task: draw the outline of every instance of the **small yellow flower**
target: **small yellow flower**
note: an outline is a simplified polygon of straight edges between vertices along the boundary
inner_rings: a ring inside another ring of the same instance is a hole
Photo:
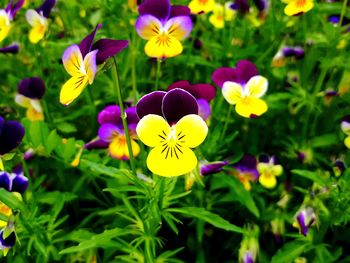
[[[225,21],[231,21],[234,19],[235,15],[235,13],[232,8],[229,7],[232,5],[232,2],[228,2],[224,5],[218,3],[216,4],[213,10],[213,14],[209,17],[209,22],[215,27],[219,29],[223,28],[225,24]]]
[[[32,9],[31,9],[27,11],[26,15],[26,19],[28,23],[32,26],[32,29],[30,30],[29,37],[30,42],[34,44],[38,43],[44,36],[46,31],[47,31],[48,26],[48,22],[47,18],[42,15],[44,14],[40,14],[36,11]]]
[[[1,202],[0,203],[0,214],[3,214],[4,216],[9,217],[11,214],[12,216],[12,210],[8,206]],[[2,228],[6,226],[7,224],[7,222],[0,220],[0,228]]]
[[[259,173],[259,181],[262,186],[266,188],[272,189],[276,186],[277,182],[276,176],[280,176],[281,175],[283,171],[283,167],[281,165],[275,164],[275,160],[273,156],[272,158],[270,158],[268,162],[259,162],[257,166],[257,169]]]
[[[191,9],[191,13],[196,14],[203,13],[207,13],[212,11],[213,10],[214,10],[215,5],[215,1],[213,0],[193,0],[189,3],[188,7]]]
[[[293,16],[308,12],[309,11],[314,7],[314,4],[312,0],[284,0],[283,2],[287,3],[287,5],[284,10],[284,13],[289,16]]]

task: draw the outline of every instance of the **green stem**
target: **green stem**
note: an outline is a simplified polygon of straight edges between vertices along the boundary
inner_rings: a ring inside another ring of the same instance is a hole
[[[156,77],[155,88],[156,92],[158,89],[160,76],[161,74],[161,63],[162,61],[159,57],[157,60],[157,66]]]
[[[341,14],[340,19],[338,25],[341,26],[344,18],[347,7],[348,0],[344,0],[343,3]]]
[[[229,109],[225,122],[222,132],[221,137],[220,135],[220,140],[218,141],[221,141],[224,137],[226,133],[228,127],[228,123],[229,123],[231,118],[232,110],[233,107],[231,106],[230,105]]]
[[[44,113],[45,119],[46,117],[47,123],[50,124],[48,125],[53,124],[52,121],[51,115],[48,109],[46,101],[43,98],[42,102]]]
[[[133,153],[132,151],[131,140],[128,127],[127,124],[126,117],[127,117],[125,113],[124,108],[121,92],[119,78],[117,67],[117,62],[115,57],[113,57],[114,64],[113,71],[113,79],[116,87],[116,91],[118,102],[121,112],[121,117],[126,138],[130,161],[131,168],[134,175],[135,176],[137,175],[136,172],[135,166]]]
[[[132,34],[132,39],[134,44],[132,46],[132,66],[131,70],[132,78],[132,86],[134,98],[135,105],[138,100],[137,88],[136,75],[136,64],[135,66],[136,59],[136,55],[137,49],[136,42],[135,31],[133,31]]]

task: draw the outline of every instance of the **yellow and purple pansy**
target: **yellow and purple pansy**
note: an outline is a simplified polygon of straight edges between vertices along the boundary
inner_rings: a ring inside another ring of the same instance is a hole
[[[247,154],[242,157],[240,161],[233,165],[233,168],[236,170],[232,172],[229,172],[238,179],[243,185],[246,190],[249,191],[251,190],[251,182],[254,182],[258,180],[259,176],[259,174],[257,170],[257,161],[255,157]]]
[[[256,66],[248,60],[242,60],[237,63],[236,68],[223,67],[215,70],[212,76],[213,82],[222,89],[222,93],[225,99],[229,104],[234,105],[237,113],[242,116],[248,118],[254,118],[259,116],[266,112],[268,108],[267,104],[261,98],[266,93],[268,86],[268,80],[264,77],[259,75]]]
[[[192,0],[188,5],[190,9],[192,14],[197,14],[208,13],[212,11],[215,7],[215,0]]]
[[[148,41],[146,44],[144,49],[147,56],[163,59],[176,56],[182,53],[183,47],[180,41],[188,37],[192,29],[192,22],[189,16],[190,12],[189,8],[185,6],[171,6],[169,0],[145,0],[139,7],[139,13],[140,15],[137,20],[135,26],[137,32],[140,37]]]
[[[31,43],[35,44],[37,43],[43,38],[48,27],[48,19],[52,9],[54,6],[56,2],[56,0],[47,0],[37,9],[36,10],[32,9],[27,10],[26,14],[26,18],[27,22],[31,25],[32,28],[29,33],[29,39]]]
[[[0,251],[2,251],[4,256],[6,256],[10,248],[11,248],[15,245],[16,241],[16,235],[13,229],[11,230],[10,231],[9,235],[5,236],[5,231],[7,227],[6,227],[0,230]]]
[[[289,16],[295,16],[300,15],[309,11],[314,7],[314,3],[313,0],[283,0],[283,2],[287,4],[287,5],[284,10],[284,13]]]
[[[282,46],[275,55],[272,60],[272,66],[275,67],[280,67],[285,65],[287,57],[288,58],[298,60],[303,58],[305,54],[305,52],[303,48],[299,46]]]
[[[5,121],[5,119],[4,118],[0,116],[0,157],[8,153],[14,149],[21,143],[25,133],[24,127],[18,122],[16,121]],[[0,170],[2,170],[1,165],[1,161],[0,164]]]
[[[17,12],[22,8],[24,1],[25,0],[20,0],[14,4],[14,0],[11,0],[5,9],[0,9],[0,42],[4,40],[8,35],[11,27],[11,22],[14,18]]]
[[[281,175],[283,171],[283,167],[279,164],[277,164],[276,156],[272,156],[270,159],[268,156],[264,155],[259,158],[259,162],[257,165],[257,169],[259,173],[259,181],[262,186],[266,188],[271,189],[275,187],[277,183],[277,181],[276,177]]]
[[[180,88],[185,90],[195,97],[197,101],[198,105],[198,113],[204,120],[208,120],[208,117],[209,119],[211,113],[210,102],[216,95],[216,88],[209,84],[192,84],[190,83],[186,80],[181,80],[176,82],[175,82],[168,87],[167,90],[168,91],[172,90],[176,88]]]
[[[120,160],[126,160],[130,159],[125,133],[121,117],[121,111],[119,106],[115,105],[109,105],[100,112],[98,116],[98,121],[101,126],[100,127],[98,133],[99,138],[100,142],[95,141],[94,145],[99,146],[95,148],[108,148],[109,154],[114,158]],[[139,119],[136,113],[136,107],[130,107],[125,109],[126,119],[128,126],[129,134],[131,138],[131,143],[133,155],[135,157],[139,154],[140,150],[139,145],[135,142],[136,136],[136,127],[139,121]],[[89,149],[93,148],[91,144]],[[104,145],[105,147],[101,147]]]
[[[234,9],[232,8],[233,2],[227,2],[223,4],[217,3],[216,3],[212,13],[209,18],[209,22],[215,27],[219,29],[224,28],[225,24],[225,21],[232,21],[234,18],[236,14]]]
[[[144,144],[152,148],[147,159],[147,165],[150,171],[158,175],[167,177],[183,175],[192,171],[197,165],[197,158],[192,149],[200,145],[205,139],[208,132],[208,128],[204,120],[198,114],[198,107],[197,100],[188,92],[182,89],[176,88],[168,92],[156,91],[143,96],[137,104],[136,109],[140,120],[136,128],[137,135]]]
[[[71,77],[63,86],[60,93],[60,104],[68,105],[74,101],[83,91],[87,85],[93,83],[97,70],[97,65],[104,63],[110,57],[114,56],[127,47],[129,42],[125,40],[101,39],[93,44],[94,38],[97,31],[103,26],[99,23],[93,31],[81,41],[79,45],[74,44],[65,50],[62,57],[63,64],[66,70],[71,76]]]
[[[14,192],[22,194],[25,192],[28,187],[28,178],[24,176],[23,171],[22,169],[19,169],[13,173],[9,173],[4,171],[0,171],[0,188],[2,188],[10,192]]]
[[[19,45],[15,43],[1,48],[0,49],[0,53],[7,54],[17,54],[19,51]]]
[[[293,224],[294,227],[298,228],[302,235],[306,236],[308,232],[310,227],[316,223],[316,215],[313,208],[311,207],[305,207],[299,211],[295,217],[295,220]]]
[[[221,161],[206,163],[201,165],[200,168],[200,174],[203,176],[214,174],[223,171],[223,167],[229,164],[229,161],[227,160],[223,161]]]
[[[347,137],[344,139],[344,143],[347,148],[350,149],[350,115],[348,115],[344,117],[341,122],[341,129],[345,134]]]
[[[40,99],[44,96],[46,88],[45,89],[45,84],[40,78],[36,77],[26,78],[21,81],[18,86],[18,93],[15,98],[16,103],[23,107],[27,108],[26,114],[27,118],[32,121],[43,120],[44,118],[43,110],[41,106]]]

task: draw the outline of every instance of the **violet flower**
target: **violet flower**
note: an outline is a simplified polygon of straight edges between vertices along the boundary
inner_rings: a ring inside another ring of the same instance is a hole
[[[3,117],[0,116],[0,156],[5,154],[11,151],[17,147],[22,141],[25,132],[24,128],[19,122],[15,121],[5,121]]]
[[[10,45],[9,45],[2,48],[0,48],[0,53],[7,54],[18,54],[19,52],[19,45],[15,43]]]

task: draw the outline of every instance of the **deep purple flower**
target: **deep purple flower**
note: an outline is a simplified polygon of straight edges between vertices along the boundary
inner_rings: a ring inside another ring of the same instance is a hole
[[[235,0],[233,4],[231,6],[232,9],[236,10],[241,13],[244,14],[248,13],[249,11],[249,4],[247,0]]]
[[[88,150],[99,149],[104,149],[108,148],[109,144],[109,142],[102,141],[101,139],[96,139],[91,141],[86,144],[85,144],[84,148]]]
[[[233,165],[233,168],[235,168],[235,172],[231,172],[243,185],[248,192],[251,188],[251,186],[250,182],[252,182],[256,181],[259,177],[259,173],[257,169],[257,161],[255,157],[251,155],[244,155],[241,159],[240,161]]]
[[[4,236],[4,230],[3,228],[0,232],[0,250],[3,250],[8,249],[14,246],[16,242],[16,235],[14,231],[8,236],[5,239]]]
[[[204,176],[213,174],[218,173],[222,171],[224,166],[225,166],[230,162],[226,160],[227,161],[221,161],[209,163],[201,165],[200,171],[201,175],[203,175]]]
[[[286,46],[282,48],[282,53],[284,57],[295,57],[296,59],[300,59],[304,57],[305,54],[304,49],[298,46],[293,47],[289,46]]]
[[[6,12],[9,16],[10,20],[14,20],[13,19],[18,11],[21,9],[24,3],[24,0],[20,0],[15,3],[14,4],[14,0],[11,0],[5,9]]]
[[[263,11],[266,10],[266,9],[268,5],[268,1],[266,0],[253,0],[254,2],[254,3],[259,11]]]
[[[312,207],[308,207],[303,209],[296,215],[296,217],[297,225],[303,235],[306,236],[310,227],[314,224],[316,220],[316,216]]]
[[[243,257],[243,263],[254,263],[254,260],[252,255],[250,251],[247,251]]]
[[[56,3],[56,0],[47,0],[37,9],[36,10],[37,12],[47,18],[49,17],[52,9]]]
[[[7,54],[17,54],[19,51],[19,45],[15,43],[16,44],[13,44],[6,46],[2,48],[0,48],[0,53]]]
[[[30,77],[32,78],[28,78],[22,79],[18,86],[18,94],[19,94],[31,99],[40,99],[44,96],[46,88],[44,83],[43,80],[38,77]]]
[[[211,113],[211,110],[209,102],[214,98],[216,94],[216,90],[212,85],[208,84],[191,84],[186,80],[182,80],[174,83],[169,86],[167,90],[168,91],[172,90],[176,88],[180,88],[185,90],[187,91],[197,99],[197,101],[199,109],[199,114],[204,120],[208,119]]]
[[[15,121],[5,121],[0,115],[0,155],[3,155],[9,152],[17,147],[21,142],[24,136],[25,132],[23,127],[19,122]]]
[[[340,21],[340,15],[331,15],[328,17],[328,21],[336,25],[338,25]],[[343,18],[342,25],[340,26],[344,26],[350,24],[350,18],[344,17]]]
[[[20,170],[16,172],[18,173],[11,173],[3,172],[5,171],[0,172],[0,188],[3,188],[11,192],[17,192],[21,194],[23,194],[28,187],[28,178],[24,176],[23,171],[24,170]]]
[[[345,171],[346,167],[345,163],[341,160],[339,160],[339,159],[335,161],[333,165],[333,171],[335,175],[336,176],[338,177],[339,176]]]

